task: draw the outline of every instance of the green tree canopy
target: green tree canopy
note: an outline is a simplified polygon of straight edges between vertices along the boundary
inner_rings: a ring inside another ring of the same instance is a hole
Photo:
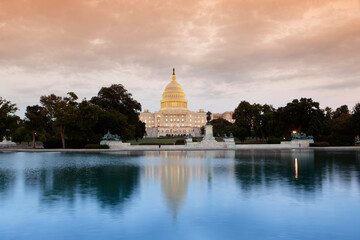
[[[78,110],[75,117],[76,121],[76,124],[71,126],[69,130],[69,135],[71,135],[71,138],[75,140],[80,141],[84,143],[98,143],[103,135],[103,132],[97,131],[96,127],[99,121],[99,117],[103,111],[99,107],[95,105],[90,103],[89,101],[83,100],[78,106]]]
[[[235,136],[239,137],[240,140],[244,140],[248,137],[252,136],[252,137],[264,139],[269,136],[273,135],[275,131],[275,109],[270,105],[264,104],[266,105],[256,104],[257,103],[251,104],[245,101],[242,101],[235,110],[233,116],[235,120]]]
[[[226,120],[221,118],[217,119],[215,119],[210,121],[210,122],[213,126],[213,135],[216,137],[221,137],[225,135],[225,133],[228,137],[230,134],[231,133],[233,133],[233,124]]]
[[[91,98],[90,102],[95,105],[99,107],[104,111],[101,118],[99,118],[98,129],[102,129],[105,133],[109,130],[115,133],[120,135],[124,140],[134,138],[143,137],[145,130],[145,125],[139,119],[139,114],[141,110],[141,104],[132,98],[132,94],[127,91],[121,84],[114,84],[109,87],[102,87],[97,96]],[[109,119],[114,119],[114,121],[109,122]],[[109,128],[106,130],[101,128]],[[116,119],[113,118],[116,116]]]
[[[43,105],[46,116],[50,118],[53,122],[56,127],[59,127],[60,131],[60,135],[62,144],[62,148],[65,148],[65,131],[67,126],[73,124],[76,120],[75,115],[77,110],[78,104],[76,101],[78,98],[76,94],[72,92],[68,92],[69,97],[62,97],[51,94],[47,96],[42,96],[40,99],[41,104]]]
[[[138,121],[138,115],[141,110],[141,104],[132,98],[132,94],[127,91],[121,84],[114,84],[109,87],[102,87],[97,96],[91,98],[90,102],[98,106],[104,110],[116,110],[125,115],[132,121],[133,120]]]
[[[358,103],[354,106],[353,111],[353,121],[355,129],[356,134],[359,135],[360,135],[360,103]]]
[[[262,140],[270,136],[274,136],[275,134],[275,128],[276,124],[275,117],[275,110],[273,106],[265,104],[261,106],[261,111],[259,115],[258,125],[258,135],[256,136],[261,136]]]
[[[35,140],[36,134],[40,131],[44,129],[46,122],[46,118],[44,114],[44,108],[38,105],[33,105],[35,106],[28,106],[26,109],[25,117],[26,115],[25,124],[25,128],[32,133],[32,147],[35,148]]]
[[[246,101],[242,101],[235,110],[233,114],[233,119],[235,119],[235,124],[236,128],[234,133],[236,137],[243,141],[247,138],[245,137],[251,136],[252,121],[253,115],[253,109],[250,103]]]
[[[285,107],[277,109],[280,115],[281,121],[285,122],[287,127],[286,131],[290,133],[292,130],[296,130],[299,132],[303,132],[308,133],[311,123],[314,127],[315,123],[315,118],[321,118],[324,114],[319,107],[319,103],[314,101],[310,98],[301,98],[300,100],[296,99],[289,103]]]
[[[14,114],[18,109],[16,105],[7,100],[0,97],[0,136],[5,135],[5,131],[8,129],[14,132],[17,127],[17,123],[20,119],[19,117]]]
[[[333,118],[337,118],[341,116],[342,114],[346,114],[346,115],[350,114],[350,113],[349,109],[347,105],[343,105],[339,107],[334,111],[336,112],[333,112]]]

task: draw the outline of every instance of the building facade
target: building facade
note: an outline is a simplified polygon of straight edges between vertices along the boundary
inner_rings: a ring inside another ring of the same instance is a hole
[[[186,96],[182,87],[176,80],[175,69],[174,68],[171,81],[166,87],[163,93],[161,102],[160,100],[161,107],[159,111],[152,113],[146,110],[139,115],[140,120],[145,123],[146,129],[146,137],[151,138],[170,136],[183,136],[190,134],[195,137],[201,137],[201,127],[206,124],[206,113],[202,108],[197,112],[188,110]],[[226,112],[223,114],[217,114],[212,117],[215,119],[221,117],[228,120],[228,117],[232,121],[232,112]]]
[[[235,123],[235,119],[232,118],[232,116],[234,112],[232,111],[227,111],[223,113],[213,113],[211,116],[213,121],[213,119],[219,119],[221,118],[226,120],[232,123]]]

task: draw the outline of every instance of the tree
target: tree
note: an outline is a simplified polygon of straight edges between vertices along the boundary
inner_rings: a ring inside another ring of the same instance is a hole
[[[26,108],[26,112],[25,114],[26,118],[25,123],[25,128],[32,133],[32,147],[35,148],[35,140],[37,133],[43,129],[45,125],[46,121],[44,114],[44,108],[38,105],[33,105],[35,106],[29,106]]]
[[[355,138],[355,129],[352,115],[345,112],[335,118],[332,119],[330,124],[331,128],[331,136],[329,137],[329,141],[331,145],[340,146],[345,146],[354,145],[355,141],[354,136]]]
[[[276,124],[275,117],[275,110],[273,106],[265,104],[261,107],[260,122],[260,129],[261,137],[263,141],[270,136],[275,136],[275,128]]]
[[[100,116],[104,111],[97,106],[93,104],[86,100],[83,100],[78,106],[78,110],[74,116],[76,122],[68,127],[67,134],[72,141],[81,142],[83,145],[89,143],[100,143],[101,137],[105,134],[97,128],[99,121]]]
[[[359,135],[360,135],[360,103],[358,103],[354,106],[353,111],[353,121],[355,129],[356,134]]]
[[[324,110],[323,130],[322,135],[327,136],[331,135],[331,123],[333,116],[333,112],[331,108],[330,107],[326,107]]]
[[[210,122],[213,126],[213,135],[216,136],[221,137],[219,136],[224,136],[225,134],[229,136],[232,132],[233,128],[232,129],[233,124],[226,120],[221,118],[217,119],[215,119],[210,121]]]
[[[114,133],[119,134],[123,139],[127,139],[141,137],[145,134],[145,127],[143,123],[139,120],[139,114],[141,110],[141,104],[132,98],[132,94],[127,91],[121,84],[114,84],[109,87],[102,87],[97,96],[94,97],[89,101],[99,107],[103,110],[107,112],[99,121],[105,120],[111,118],[116,114],[122,122],[121,124],[112,124],[113,126],[117,126]],[[113,112],[116,111],[117,113]]]
[[[0,97],[0,134],[5,134],[6,129],[11,129],[9,130],[14,131],[17,127],[17,122],[20,121],[20,118],[14,114],[18,109],[16,105],[7,100]]]
[[[251,104],[246,101],[242,101],[235,110],[233,114],[233,119],[235,119],[236,130],[234,134],[237,137],[242,141],[244,141],[247,137],[251,135],[252,121],[253,113]]]
[[[43,105],[46,116],[50,118],[53,122],[55,126],[59,127],[60,131],[60,135],[62,144],[62,148],[65,149],[65,133],[66,127],[77,120],[73,117],[76,113],[78,107],[78,103],[76,101],[78,98],[76,94],[72,92],[68,92],[69,97],[63,97],[57,96],[53,94],[46,96],[42,96],[40,99],[41,104]]]
[[[252,136],[256,138],[256,139],[260,138],[264,141],[266,136],[267,137],[274,134],[275,118],[275,109],[270,105],[264,104],[266,105],[256,104],[257,103],[251,104],[245,101],[242,101],[235,110],[233,116],[235,120],[235,129],[236,134],[240,139],[245,140],[247,136]]]
[[[337,118],[341,116],[343,114],[350,114],[350,112],[347,105],[343,105],[341,106],[335,110],[335,112],[333,114],[333,118]]]
[[[324,114],[319,107],[319,103],[314,101],[310,98],[301,98],[300,100],[296,99],[289,103],[284,107],[278,109],[280,120],[285,123],[286,127],[285,131],[290,133],[294,128],[298,132],[303,132],[308,133],[310,123],[315,115],[318,119],[319,116]]]
[[[125,140],[134,138],[135,129],[135,125],[128,124],[128,117],[118,111],[114,110],[109,110],[107,111],[101,111],[99,117],[98,123],[96,127],[96,132],[98,132],[102,133],[102,135],[108,131],[112,132],[110,133],[115,133],[121,136],[122,140]]]
[[[314,111],[314,112],[311,117],[309,123],[308,122],[307,134],[313,136],[315,140],[319,139],[321,135],[325,132],[327,127],[325,115],[323,110],[317,110],[319,111]]]
[[[12,135],[12,141],[17,142],[28,142],[28,143],[32,140],[31,135],[27,129],[25,128],[24,123],[20,123]]]
[[[141,104],[132,98],[132,94],[127,92],[127,90],[120,84],[114,84],[109,87],[104,87],[99,91],[97,96],[94,97],[89,101],[104,110],[116,110],[128,117],[130,121],[135,121],[139,120],[138,115],[141,110]]]
[[[252,136],[256,138],[256,139],[261,137],[264,141],[264,131],[263,127],[264,121],[263,114],[264,114],[263,110],[264,110],[262,105],[254,103],[254,104],[251,105],[252,120],[252,124],[251,128]]]
[[[333,119],[331,123],[332,133],[332,135],[342,135],[353,136],[355,135],[354,130],[351,114],[344,113]]]

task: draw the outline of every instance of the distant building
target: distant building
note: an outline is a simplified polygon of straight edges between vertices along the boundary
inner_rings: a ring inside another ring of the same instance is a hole
[[[152,113],[147,110],[141,113],[139,117],[141,121],[145,123],[146,127],[146,137],[153,138],[165,136],[184,136],[190,133],[193,137],[200,137],[201,133],[200,128],[206,124],[206,113],[202,108],[197,112],[188,110],[184,91],[182,87],[176,80],[175,69],[173,71],[171,82],[166,86],[161,103],[160,111]],[[232,122],[232,112],[226,112],[222,114],[214,114],[213,119],[219,118],[221,117]]]
[[[212,120],[215,119],[219,119],[221,118],[226,120],[232,123],[236,122],[234,121],[236,120],[232,118],[232,116],[234,112],[232,111],[226,111],[228,112],[220,113],[213,113],[212,116]]]

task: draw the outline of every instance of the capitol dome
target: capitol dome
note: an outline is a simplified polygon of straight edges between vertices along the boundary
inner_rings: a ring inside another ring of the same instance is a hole
[[[187,110],[187,100],[185,99],[185,95],[184,91],[182,87],[176,80],[175,69],[173,69],[172,79],[170,83],[167,85],[163,94],[163,98],[161,101],[161,107],[160,111],[167,110]]]

